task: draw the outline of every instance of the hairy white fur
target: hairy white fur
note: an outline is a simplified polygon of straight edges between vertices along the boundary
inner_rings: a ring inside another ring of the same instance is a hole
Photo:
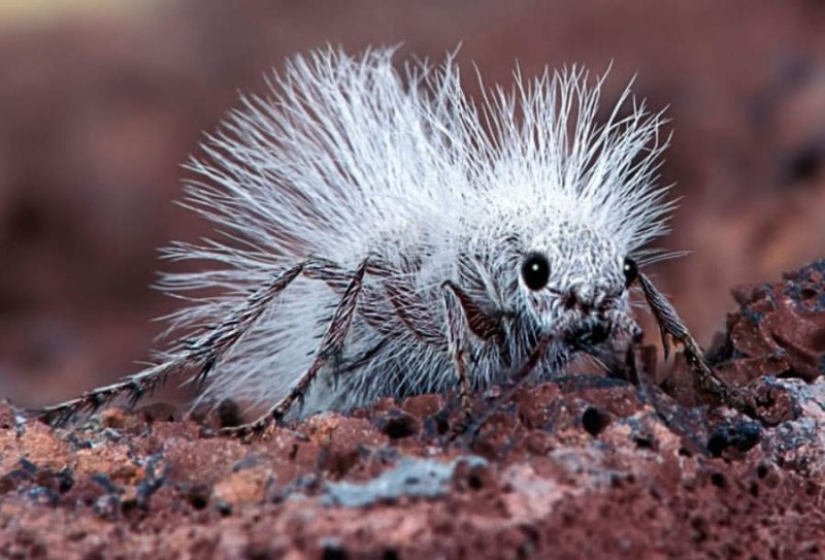
[[[189,164],[201,179],[189,185],[186,204],[213,222],[219,233],[200,245],[176,244],[167,250],[170,259],[213,263],[201,272],[166,274],[162,289],[191,300],[189,307],[172,316],[172,332],[185,333],[220,323],[276,274],[309,257],[327,258],[350,272],[372,254],[393,266],[424,304],[423,319],[445,329],[444,281],[460,285],[488,311],[503,313],[507,357],[472,337],[471,381],[477,389],[506,380],[508,372],[528,355],[537,333],[569,331],[588,319],[566,310],[555,295],[574,288],[594,299],[612,293],[611,313],[628,314],[630,309],[621,266],[628,255],[643,264],[653,255],[644,245],[664,233],[671,204],[662,201],[667,189],[655,186],[658,161],[666,141],[659,141],[660,114],[651,114],[626,91],[612,110],[598,108],[601,83],[577,69],[526,80],[516,73],[514,89],[490,89],[476,102],[464,92],[452,57],[436,68],[417,61],[397,70],[391,50],[373,50],[355,57],[330,49],[291,59],[283,73],[272,78],[270,97],[248,97],[204,147],[206,156]],[[208,375],[202,397],[214,402],[228,397],[252,406],[270,407],[280,401],[311,364],[340,295],[321,280],[299,276],[274,302]],[[445,344],[425,342],[400,321],[380,279],[366,275],[365,284],[374,296],[366,305],[386,317],[388,336],[357,316],[344,348],[311,387],[303,412],[360,405],[382,395],[403,395],[456,388],[454,366]],[[547,254],[552,270],[548,292],[529,292],[518,272],[527,251]],[[542,375],[549,375],[576,353],[559,340],[543,362]],[[384,344],[361,366],[336,375],[336,369],[352,363],[382,340]],[[166,358],[183,350],[172,348]]]

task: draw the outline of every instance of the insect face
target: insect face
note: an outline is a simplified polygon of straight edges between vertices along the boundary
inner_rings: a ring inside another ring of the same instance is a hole
[[[519,273],[519,285],[527,302],[528,312],[544,333],[555,336],[576,348],[587,349],[601,345],[618,336],[636,336],[640,329],[630,314],[628,291],[639,273],[633,259],[621,255],[621,251],[609,239],[605,239],[582,227],[575,237],[582,243],[577,247],[588,247],[587,252],[546,241],[525,252],[522,258]]]

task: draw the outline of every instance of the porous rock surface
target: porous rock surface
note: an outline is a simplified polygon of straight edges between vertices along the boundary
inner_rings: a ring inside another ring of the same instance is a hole
[[[457,56],[468,92],[478,99],[479,85],[473,65],[477,64],[487,86],[511,87],[515,61],[525,77],[579,63],[599,75],[612,66],[605,82],[600,120],[634,75],[634,91],[654,112],[667,108],[663,137],[675,133],[662,163],[660,185],[675,184],[670,199],[679,201],[671,234],[656,246],[669,251],[691,251],[690,256],[645,268],[678,309],[698,340],[707,346],[730,305],[729,285],[777,278],[781,272],[823,255],[825,214],[825,3],[812,0],[776,0],[665,2],[646,0],[511,0],[504,2],[446,2],[215,0],[78,0],[58,2],[0,1],[0,257],[0,394],[23,406],[46,406],[136,370],[134,363],[163,348],[153,341],[166,326],[150,320],[180,310],[181,301],[151,289],[158,272],[189,271],[184,265],[158,260],[157,249],[175,240],[194,243],[211,231],[205,220],[171,202],[185,197],[180,180],[196,178],[180,167],[189,157],[206,155],[197,145],[238,102],[238,92],[267,96],[264,73],[283,69],[285,58],[330,44],[355,54],[370,45],[399,45],[398,64],[413,57],[437,62],[460,44]],[[80,17],[14,29],[6,14],[15,5],[50,14],[89,7]],[[131,17],[109,13],[127,5],[140,6]]]
[[[0,558],[383,558],[821,558],[825,553],[825,381],[821,375],[825,353],[825,260],[790,273],[783,282],[735,290],[740,309],[728,317],[728,330],[710,356],[719,372],[748,392],[755,411],[749,417],[722,407],[709,407],[692,388],[687,367],[657,368],[657,380],[675,399],[648,381],[639,387],[597,375],[570,376],[522,390],[490,416],[476,434],[457,432],[459,412],[453,395],[427,395],[395,403],[388,400],[349,415],[324,414],[292,426],[274,428],[250,443],[215,434],[219,416],[182,420],[173,406],[155,405],[131,412],[113,408],[69,429],[51,429],[7,402],[0,405]],[[477,411],[489,410],[496,393],[476,396]]]

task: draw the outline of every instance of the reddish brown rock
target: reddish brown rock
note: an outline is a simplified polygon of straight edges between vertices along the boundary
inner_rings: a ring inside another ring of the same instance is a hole
[[[461,432],[455,395],[426,395],[394,404],[386,400],[350,415],[322,414],[287,428],[274,428],[252,442],[214,436],[214,428],[193,421],[165,420],[115,409],[74,428],[52,430],[4,402],[0,410],[0,557],[243,558],[672,558],[676,557],[821,558],[825,549],[825,379],[803,366],[821,358],[825,293],[824,260],[802,268],[781,282],[739,292],[740,310],[729,317],[729,330],[714,359],[730,378],[738,380],[758,409],[752,418],[722,407],[686,406],[647,382],[643,389],[596,375],[573,375],[534,387],[524,387],[494,412],[476,434]],[[765,375],[759,361],[782,352],[781,377]],[[678,366],[663,385],[691,390],[691,383],[672,381],[689,373]],[[496,390],[475,398],[479,414],[495,405]]]
[[[817,261],[785,276],[785,282],[758,286],[739,286],[732,291],[741,308],[728,316],[727,336],[716,351],[717,368],[729,381],[742,383],[766,375],[800,378],[812,382],[825,372],[825,295],[822,288],[825,283],[825,261]]]
[[[666,247],[692,250],[692,255],[660,267],[658,282],[702,342],[723,326],[729,285],[775,277],[778,271],[822,253],[825,206],[822,34],[825,11],[817,2],[679,3],[621,2],[391,3],[363,0],[343,4],[187,0],[163,4],[162,13],[132,21],[93,18],[0,36],[0,255],[0,394],[26,406],[56,401],[130,371],[161,327],[147,321],[174,308],[148,289],[158,265],[155,248],[173,239],[195,239],[205,224],[171,204],[181,197],[179,165],[243,91],[262,92],[261,72],[293,54],[330,41],[355,51],[366,44],[405,42],[402,50],[436,58],[462,41],[461,62],[477,61],[489,81],[509,83],[513,60],[518,59],[525,74],[578,61],[599,70],[615,61],[605,96],[610,97],[635,73],[637,90],[656,109],[669,105],[676,133],[662,173],[685,197]],[[451,437],[456,421],[450,396],[422,396],[399,403],[384,401],[367,411],[319,417],[249,444],[214,436],[215,427],[237,423],[237,413],[228,404],[217,418],[180,422],[180,407],[158,405],[131,413],[113,409],[87,425],[53,432],[6,403],[0,406],[0,558],[416,558],[441,557],[494,558],[819,558],[823,556],[823,354],[822,263],[803,268],[783,282],[735,291],[739,306],[711,357],[723,377],[746,388],[755,418],[707,406],[685,364],[644,368],[668,393],[580,375],[524,390],[493,415],[477,437]],[[476,409],[487,411],[493,398],[479,394]]]
[[[731,285],[775,278],[783,270],[822,255],[825,217],[825,85],[821,53],[825,47],[825,9],[810,0],[732,2],[651,4],[642,0],[615,1],[393,2],[358,0],[347,3],[198,0],[151,2],[134,17],[107,18],[95,1],[93,16],[15,30],[7,20],[0,22],[0,251],[6,273],[0,275],[0,394],[28,407],[52,403],[135,370],[134,361],[147,359],[163,326],[150,319],[178,309],[179,303],[150,289],[158,269],[176,268],[172,263],[158,262],[157,249],[175,239],[194,241],[207,231],[203,219],[172,204],[183,196],[181,163],[199,150],[197,144],[237,102],[237,92],[264,93],[262,74],[295,53],[330,43],[355,52],[370,44],[401,44],[400,54],[438,59],[461,43],[459,55],[469,91],[478,91],[469,62],[477,62],[488,84],[509,84],[515,59],[525,75],[578,62],[600,72],[613,63],[603,96],[608,103],[635,74],[635,90],[655,110],[667,107],[675,135],[662,167],[662,184],[675,183],[674,197],[684,196],[674,217],[674,233],[660,244],[665,250],[691,250],[691,255],[650,269],[702,344],[722,328]]]

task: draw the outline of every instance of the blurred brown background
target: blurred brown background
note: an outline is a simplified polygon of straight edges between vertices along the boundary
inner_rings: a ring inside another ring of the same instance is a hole
[[[633,74],[638,74],[635,91],[657,109],[668,106],[675,135],[664,169],[665,182],[677,182],[676,194],[685,196],[666,247],[693,251],[688,257],[654,266],[660,287],[668,293],[704,345],[723,327],[732,285],[777,279],[781,272],[825,253],[825,4],[815,0],[668,1],[644,0],[529,1],[525,0],[327,1],[201,0],[76,0],[69,2],[6,0],[0,3],[0,369],[0,393],[25,406],[52,402],[137,369],[132,362],[146,358],[161,325],[149,320],[175,309],[175,302],[149,289],[159,267],[156,249],[173,239],[192,239],[206,230],[200,221],[171,203],[180,197],[181,164],[237,100],[237,91],[263,92],[263,73],[291,54],[331,42],[353,52],[367,45],[403,42],[402,51],[438,58],[461,42],[460,62],[476,61],[488,82],[509,82],[515,59],[526,75],[568,63],[583,63],[600,72],[613,62],[607,97],[612,98]],[[468,88],[474,87],[473,71],[466,71]]]

